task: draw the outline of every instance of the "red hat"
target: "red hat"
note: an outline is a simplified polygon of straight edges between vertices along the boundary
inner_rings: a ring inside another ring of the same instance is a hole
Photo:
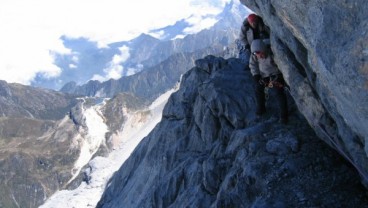
[[[247,19],[249,23],[256,23],[258,20],[258,16],[255,14],[250,14]]]

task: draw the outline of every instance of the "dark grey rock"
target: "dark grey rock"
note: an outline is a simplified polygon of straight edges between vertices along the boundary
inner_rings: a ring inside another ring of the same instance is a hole
[[[217,59],[211,56],[196,62],[200,64],[189,71],[183,76],[180,89],[171,96],[165,108],[162,120],[147,137],[143,139],[129,158],[111,179],[97,207],[299,207],[365,207],[368,201],[366,191],[360,183],[359,175],[341,157],[318,138],[308,124],[292,106],[291,100],[290,125],[278,125],[271,110],[262,118],[256,122],[252,79],[249,71],[245,71],[240,59]],[[213,68],[209,74],[208,69],[215,65],[221,68]],[[269,100],[267,107],[272,106]]]
[[[241,0],[242,3],[260,15],[271,30],[271,46],[275,56],[275,60],[290,87],[290,91],[299,109],[316,132],[318,136],[335,149],[355,166],[360,173],[363,181],[368,182],[368,149],[366,144],[368,137],[368,88],[367,65],[368,55],[366,46],[368,45],[368,5],[365,0],[347,1],[343,0],[331,1],[320,1],[316,0],[299,2],[289,0],[283,1]]]
[[[289,154],[293,152],[297,152],[298,150],[298,146],[299,146],[297,138],[291,135],[279,135],[281,136],[273,139],[271,139],[269,140],[266,145],[266,148],[269,153],[280,154]]]
[[[217,169],[220,167],[216,164],[218,162],[214,160],[205,160],[203,164],[203,174],[204,178],[203,179],[203,183],[204,189],[210,193],[211,194],[216,194],[219,188],[220,182],[220,176],[217,174],[221,171]]]

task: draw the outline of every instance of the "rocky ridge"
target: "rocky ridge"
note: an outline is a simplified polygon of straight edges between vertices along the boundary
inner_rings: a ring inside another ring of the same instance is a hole
[[[155,128],[137,147],[130,157],[114,175],[110,181],[97,207],[119,207],[123,205],[129,207],[321,207],[365,207],[368,201],[365,189],[361,185],[358,173],[345,160],[318,138],[298,110],[289,96],[291,117],[288,125],[277,124],[272,99],[268,100],[268,114],[261,119],[257,119],[254,114],[255,107],[252,80],[249,71],[244,70],[244,66],[239,59],[226,59],[209,56],[196,61],[196,66],[184,75],[179,90],[171,96],[163,112],[163,119]]]

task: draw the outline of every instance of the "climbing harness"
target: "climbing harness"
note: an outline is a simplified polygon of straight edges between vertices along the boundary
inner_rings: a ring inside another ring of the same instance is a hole
[[[272,76],[264,78],[259,80],[259,83],[265,87],[270,88],[276,87],[279,88],[283,88],[284,86],[281,82],[277,81],[279,77],[278,75],[272,75]]]
[[[264,86],[264,88],[265,98],[268,99],[269,97],[269,89],[274,87],[277,88],[282,88],[286,89],[288,87],[283,84],[283,83],[278,81],[279,75],[272,75],[272,76],[264,78],[259,80],[259,83]],[[287,90],[289,90],[288,88]]]
[[[284,86],[282,83],[277,81],[277,79],[280,77],[277,75],[272,75],[274,76],[270,76],[269,81],[267,85],[268,88],[272,88],[275,87],[279,88],[283,88]]]

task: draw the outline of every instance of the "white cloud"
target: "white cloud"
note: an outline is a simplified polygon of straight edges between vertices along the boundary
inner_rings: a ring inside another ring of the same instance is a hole
[[[121,65],[113,65],[113,66],[107,69],[106,71],[104,70],[107,74],[106,79],[107,77],[107,80],[111,78],[114,79],[119,79],[121,76],[123,68]]]
[[[162,39],[161,38],[165,36],[163,35],[165,35],[163,30],[159,30],[161,31],[153,32],[155,33],[151,32],[148,34],[158,39]]]
[[[126,74],[126,76],[130,76],[135,74],[140,71],[142,70],[140,69],[132,68],[128,68]]]
[[[215,18],[204,18],[200,16],[192,16],[192,17],[188,19],[188,21],[192,26],[185,29],[184,31],[187,35],[188,34],[196,33],[204,29],[207,29],[213,26],[217,21]]]
[[[94,76],[90,79],[92,80],[96,80],[101,82],[106,81],[106,78],[98,74],[94,74],[96,75],[92,75]]]
[[[72,60],[74,63],[78,63],[79,61],[79,57],[76,55],[75,54],[72,58]]]
[[[172,38],[172,40],[177,39],[182,39],[186,36],[184,35],[177,35],[176,37]]]
[[[76,69],[78,67],[74,64],[69,64],[69,68],[72,69]]]
[[[109,66],[103,70],[105,72],[105,76],[98,75],[94,75],[92,79],[93,80],[97,80],[101,82],[104,81],[111,79],[118,79],[122,76],[123,66],[120,65],[125,62],[129,57],[130,56],[129,49],[127,46],[123,46],[119,48],[120,53],[119,54],[115,54],[112,59],[109,63]]]
[[[96,41],[101,48],[109,43],[131,39],[144,32],[173,24],[178,20],[194,15],[201,17],[218,12],[220,7],[231,0],[182,0],[178,1],[168,0],[142,0],[138,1],[118,0],[75,0],[3,0],[0,3],[0,23],[1,27],[0,38],[0,78],[10,82],[16,82],[27,84],[35,77],[36,73],[40,73],[46,77],[54,77],[59,75],[61,71],[54,63],[54,59],[50,51],[65,54],[71,54],[70,50],[64,47],[60,39],[62,35],[72,38],[84,37],[92,41]],[[115,73],[120,69],[116,68]]]

